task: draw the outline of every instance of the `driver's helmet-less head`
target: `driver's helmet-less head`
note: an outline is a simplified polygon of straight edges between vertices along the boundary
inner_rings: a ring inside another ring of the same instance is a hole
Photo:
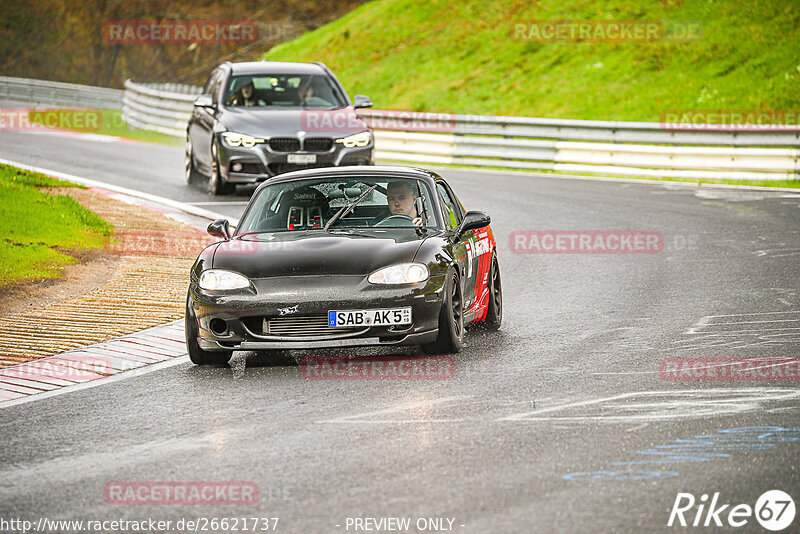
[[[253,85],[253,80],[248,77],[239,77],[234,80],[234,85],[232,89],[232,94],[240,90],[247,85]]]
[[[307,228],[321,228],[324,224],[329,211],[329,202],[325,195],[317,189],[309,186],[306,186],[285,192],[286,198],[286,202],[281,204],[285,207],[281,211],[286,217],[286,226],[288,230]]]

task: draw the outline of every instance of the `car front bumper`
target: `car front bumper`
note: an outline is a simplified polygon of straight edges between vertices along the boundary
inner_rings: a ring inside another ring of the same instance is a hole
[[[420,345],[434,341],[438,333],[438,322],[446,276],[437,276],[417,285],[395,286],[382,286],[369,284],[363,275],[353,276],[294,276],[252,280],[254,289],[223,293],[204,291],[193,282],[190,287],[190,301],[198,326],[198,344],[202,349],[211,351],[226,350],[308,349],[386,345]],[[371,326],[343,329],[326,327],[319,317],[327,317],[328,311],[401,308],[410,307],[412,311],[412,323],[408,325],[386,326]],[[283,324],[299,324],[296,330],[275,335],[261,326],[274,321]]]
[[[359,147],[347,148],[335,142],[330,150],[322,152],[299,151],[295,152],[275,152],[265,143],[258,144],[251,148],[239,147],[231,147],[220,141],[219,157],[221,174],[226,182],[238,184],[256,183],[282,173],[310,168],[357,165],[370,165],[374,163],[374,142],[365,147]],[[288,163],[289,155],[313,155],[317,158],[315,163],[307,164]],[[242,166],[240,171],[233,171],[234,163]]]

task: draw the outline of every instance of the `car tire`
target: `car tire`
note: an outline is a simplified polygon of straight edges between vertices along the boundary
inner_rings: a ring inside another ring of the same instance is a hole
[[[191,304],[190,296],[187,296],[185,323],[185,334],[187,349],[190,359],[195,365],[226,365],[229,361],[232,355],[232,351],[206,351],[199,347],[198,340],[198,328],[197,319]]]
[[[459,352],[463,345],[464,327],[463,298],[458,274],[450,271],[443,293],[443,300],[439,316],[439,328],[437,337],[434,342],[422,346],[425,353],[432,354],[446,354]]]
[[[502,323],[502,312],[503,308],[502,301],[502,286],[500,276],[499,264],[495,253],[492,259],[488,282],[489,286],[489,300],[487,314],[484,320],[476,325],[485,330],[494,331],[499,329]]]
[[[210,195],[224,195],[233,193],[236,185],[225,182],[221,174],[220,170],[219,155],[216,141],[213,141],[211,147],[211,169],[208,180],[207,191]]]
[[[196,181],[200,176],[194,164],[194,160],[193,147],[187,135],[185,146],[185,177],[187,185],[190,185]]]

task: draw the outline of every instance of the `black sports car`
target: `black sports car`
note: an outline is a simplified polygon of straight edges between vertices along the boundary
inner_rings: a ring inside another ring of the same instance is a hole
[[[189,356],[195,364],[226,363],[234,350],[304,349],[377,345],[420,345],[429,353],[458,352],[462,346],[465,324],[480,323],[491,330],[499,327],[502,319],[502,292],[496,246],[487,214],[477,211],[466,211],[447,183],[434,172],[403,167],[372,166],[319,169],[291,172],[269,180],[256,189],[234,234],[227,220],[216,220],[208,226],[209,234],[224,239],[206,248],[193,264],[187,300],[185,327]]]
[[[257,183],[277,174],[305,168],[372,164],[374,143],[372,129],[356,114],[355,109],[373,106],[371,99],[362,95],[355,95],[353,103],[336,76],[322,63],[261,62],[238,63],[224,62],[212,72],[201,95],[196,100],[187,128],[185,151],[185,173],[188,184],[202,177],[207,179],[207,191],[212,194],[232,193],[236,184]]]

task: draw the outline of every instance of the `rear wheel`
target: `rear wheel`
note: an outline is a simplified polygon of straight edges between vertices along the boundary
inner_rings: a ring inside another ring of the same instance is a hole
[[[439,316],[439,328],[438,335],[435,341],[422,347],[425,352],[431,354],[437,354],[456,353],[460,351],[463,345],[464,328],[463,305],[462,293],[458,275],[453,272],[448,275],[448,279],[445,285],[441,310]]]
[[[187,296],[185,323],[185,333],[187,349],[190,359],[194,364],[201,365],[226,365],[232,356],[232,351],[207,351],[201,348],[198,343],[198,325],[196,316],[192,307],[190,298]]]
[[[223,195],[232,193],[235,189],[235,185],[225,182],[221,174],[219,160],[218,150],[216,142],[214,141],[211,146],[211,172],[208,179],[207,190],[210,195]]]
[[[489,284],[489,303],[486,317],[479,325],[488,330],[496,330],[501,326],[502,320],[502,287],[498,262],[496,255],[493,255],[490,273],[488,282]]]

